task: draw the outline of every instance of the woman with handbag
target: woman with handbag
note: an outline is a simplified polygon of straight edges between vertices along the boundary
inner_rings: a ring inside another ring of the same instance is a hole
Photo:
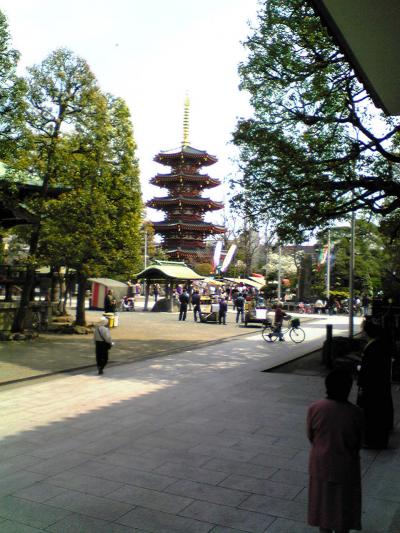
[[[102,375],[104,369],[107,364],[108,360],[108,353],[113,344],[111,337],[110,331],[108,325],[108,319],[105,317],[103,317],[98,325],[96,325],[94,332],[94,336],[96,359],[97,366],[99,375]]]

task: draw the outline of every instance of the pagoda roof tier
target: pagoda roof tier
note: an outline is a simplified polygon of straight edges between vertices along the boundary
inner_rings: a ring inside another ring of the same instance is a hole
[[[160,232],[169,231],[175,229],[179,229],[185,231],[195,231],[211,233],[225,233],[225,229],[223,226],[215,225],[211,223],[203,222],[188,222],[180,220],[180,221],[169,222],[165,221],[153,222],[153,225],[156,232]]]
[[[179,148],[171,149],[173,150],[162,151],[154,157],[154,161],[155,161],[161,164],[173,166],[175,161],[177,164],[185,161],[188,162],[190,161],[200,166],[210,166],[218,161],[217,157],[209,154],[205,151],[197,149],[186,145],[184,145]]]
[[[180,172],[179,173],[159,174],[150,179],[150,183],[156,185],[161,186],[173,183],[182,182],[189,182],[194,183],[203,188],[210,188],[215,187],[220,185],[221,183],[219,179],[213,178],[206,174],[202,174],[196,173],[192,174]]]
[[[153,208],[166,207],[179,205],[192,206],[204,206],[208,210],[217,210],[223,208],[223,203],[214,201],[209,198],[205,198],[197,196],[191,197],[184,196],[180,196],[175,198],[167,197],[157,197],[147,202],[146,206]]]
[[[166,250],[167,256],[178,258],[195,259],[199,258],[210,259],[213,253],[207,249],[202,250],[200,249],[188,249],[180,247],[172,250]]]

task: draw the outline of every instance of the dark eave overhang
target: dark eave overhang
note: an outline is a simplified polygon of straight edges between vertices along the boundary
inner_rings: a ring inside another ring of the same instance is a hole
[[[358,77],[373,100],[376,106],[382,109],[387,115],[400,115],[400,49],[399,45],[400,25],[400,0],[308,0],[354,69]]]

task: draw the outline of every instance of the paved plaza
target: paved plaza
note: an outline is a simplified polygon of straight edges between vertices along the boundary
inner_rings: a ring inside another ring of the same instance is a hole
[[[305,436],[305,415],[309,403],[325,395],[321,376],[266,371],[320,347],[328,320],[334,323],[334,334],[346,331],[346,317],[316,317],[303,325],[308,339],[302,344],[264,342],[257,328],[177,323],[176,315],[164,314],[165,330],[170,332],[171,344],[159,342],[167,355],[152,353],[131,361],[117,354],[139,346],[132,329],[129,335],[125,326],[116,332],[115,363],[106,368],[104,376],[98,376],[93,367],[6,384],[0,387],[1,476],[0,483],[0,533],[74,532],[87,533],[173,532],[191,533],[280,532],[301,533],[316,531],[306,525],[308,443]],[[399,433],[398,426],[392,436],[390,449],[379,452],[363,449],[363,532],[400,532],[400,472]],[[93,358],[91,339],[56,339],[48,343],[47,365],[76,345],[76,353]],[[211,339],[205,333],[196,344],[188,333],[194,329],[226,337]],[[400,396],[399,386],[393,385],[397,427]],[[143,321],[151,320],[152,314],[142,313]],[[15,358],[24,343],[16,343]]]

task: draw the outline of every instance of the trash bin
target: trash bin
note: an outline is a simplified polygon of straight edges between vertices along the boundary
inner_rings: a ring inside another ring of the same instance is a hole
[[[114,322],[113,327],[118,327],[119,323],[119,317],[118,313],[115,313],[114,316]]]
[[[103,316],[108,319],[108,326],[110,329],[114,327],[114,321],[115,317],[114,313],[104,313]]]

